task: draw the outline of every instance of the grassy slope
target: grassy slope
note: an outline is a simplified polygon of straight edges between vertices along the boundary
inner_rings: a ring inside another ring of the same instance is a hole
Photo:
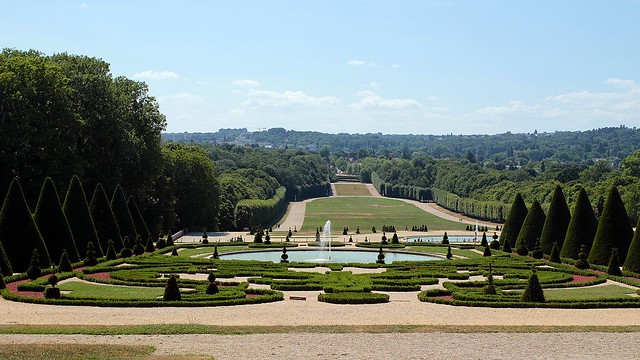
[[[393,225],[399,230],[404,230],[406,225],[410,228],[414,225],[427,225],[430,230],[465,230],[465,225],[453,221],[445,220],[425,212],[413,205],[399,200],[382,198],[364,197],[336,197],[318,199],[307,204],[305,218],[302,230],[298,233],[307,234],[315,233],[315,228],[323,226],[328,219],[332,222],[332,233],[335,237],[341,234],[343,227],[348,226],[351,234],[355,234],[356,226],[360,226],[361,232],[370,232],[373,225],[380,232],[382,225]]]

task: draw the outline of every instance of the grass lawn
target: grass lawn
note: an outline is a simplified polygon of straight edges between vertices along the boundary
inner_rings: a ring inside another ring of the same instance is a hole
[[[328,219],[332,222],[332,235],[337,236],[342,234],[343,227],[348,227],[351,234],[355,234],[356,228],[360,227],[361,232],[370,232],[374,225],[381,236],[381,229],[383,225],[393,225],[399,230],[404,230],[406,225],[410,230],[413,225],[427,225],[430,230],[465,230],[465,224],[442,219],[426,212],[411,204],[399,200],[383,198],[365,197],[335,197],[318,199],[306,205],[306,212],[303,227],[298,232],[306,235],[315,233],[315,229],[323,226]]]
[[[152,355],[154,348],[151,346],[115,345],[117,344],[102,345],[90,344],[8,344],[0,347],[0,358],[5,360],[22,359],[42,360],[57,359],[82,359],[101,360],[146,359],[166,360],[171,359],[212,359],[211,357],[205,356],[190,355],[172,356],[160,356]]]
[[[629,294],[636,294],[638,289],[633,289],[617,285],[604,285],[602,286],[583,287],[577,288],[555,289],[545,289],[544,293],[546,300],[586,300],[611,299],[630,298]]]
[[[335,184],[336,195],[343,196],[372,196],[369,190],[365,184],[353,183],[349,183],[347,184]]]
[[[120,299],[155,299],[163,295],[164,291],[164,287],[142,287],[120,286],[110,286],[72,281],[58,285],[58,287],[63,291],[72,291],[64,297],[83,298]]]
[[[419,252],[424,252],[445,255],[447,254],[447,246],[437,246],[439,247],[431,246],[407,246],[404,250]],[[482,258],[484,254],[480,254],[474,251],[466,249],[463,250],[452,247],[451,249],[453,255],[463,256],[466,258],[471,259]]]
[[[206,254],[212,255],[214,251],[214,247],[210,247],[196,248],[186,248],[179,251],[178,253],[180,257],[189,257],[197,255]],[[218,246],[218,253],[223,253],[233,251],[245,250],[248,248],[245,246]],[[253,241],[253,239],[250,240]]]

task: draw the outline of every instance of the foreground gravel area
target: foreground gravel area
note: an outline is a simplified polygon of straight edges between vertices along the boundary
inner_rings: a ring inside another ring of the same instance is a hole
[[[386,333],[382,334],[356,333],[344,334],[306,333],[238,335],[164,335],[142,336],[94,336],[72,335],[0,335],[0,345],[12,343],[63,343],[153,345],[157,348],[155,355],[178,355],[191,354],[215,356],[216,360],[237,359],[276,359],[285,360],[302,359],[427,359],[431,358],[450,359],[503,359],[507,357],[533,359],[626,359],[635,358],[640,341],[640,333],[474,333],[466,334],[444,333]]]

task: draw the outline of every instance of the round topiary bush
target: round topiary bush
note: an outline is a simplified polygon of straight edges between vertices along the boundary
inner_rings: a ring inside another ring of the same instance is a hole
[[[130,241],[128,236],[124,236],[123,241],[123,247],[120,252],[119,255],[120,258],[125,258],[130,257],[134,254],[131,248]]]
[[[444,234],[442,240],[442,244],[447,245],[449,244],[448,236],[447,232],[444,232]]]
[[[164,235],[161,233],[160,232],[158,239],[156,243],[156,247],[157,249],[161,249],[167,246],[166,240]]]
[[[164,302],[165,301],[179,301],[181,300],[181,296],[180,292],[175,275],[172,274],[168,280],[165,289],[163,297]]]
[[[50,299],[59,299],[61,296],[60,289],[55,287],[59,281],[59,279],[54,272],[48,279],[48,283],[52,286],[50,288],[46,288],[44,294],[45,298]]]
[[[289,262],[288,258],[287,249],[286,251],[286,246],[283,246],[282,255],[281,253],[281,258],[280,262],[283,263],[287,263]]]
[[[93,242],[91,242],[91,241],[87,243],[87,247],[86,256],[83,261],[84,265],[87,266],[95,266],[97,263],[96,253],[95,252]]]
[[[543,252],[540,245],[540,241],[538,240],[537,239],[536,244],[532,253],[532,257],[535,259],[542,259],[543,255]]]
[[[145,250],[145,248],[142,244],[142,241],[140,235],[138,235],[136,239],[136,243],[133,248],[133,254],[138,255],[138,256],[144,254]]]
[[[381,239],[382,244],[384,245],[388,244],[386,234],[384,231]]]
[[[517,254],[521,256],[527,256],[529,253],[528,249],[526,245],[522,244],[516,251]]]
[[[217,284],[215,283],[216,279],[214,273],[210,272],[207,279],[209,283],[206,289],[206,294],[213,295],[213,294],[217,294],[219,291]]]
[[[67,253],[66,249],[63,249],[60,261],[59,262],[58,267],[60,272],[68,272],[73,271],[73,269]]]
[[[578,259],[575,263],[575,267],[582,270],[591,268],[590,267],[590,265],[587,259],[586,249],[586,245],[582,244],[584,245],[581,245],[580,251],[578,254]]]
[[[496,295],[497,293],[494,283],[494,280],[492,274],[491,266],[490,264],[489,274],[488,272],[487,279],[487,285],[484,286],[483,289],[484,294],[489,295]]]
[[[384,255],[382,247],[381,248],[380,246],[379,251],[377,258],[376,263],[380,264],[384,264],[385,262],[385,255]]]
[[[151,253],[155,251],[155,249],[151,236],[148,236],[147,242],[145,248],[145,252],[147,252]]]

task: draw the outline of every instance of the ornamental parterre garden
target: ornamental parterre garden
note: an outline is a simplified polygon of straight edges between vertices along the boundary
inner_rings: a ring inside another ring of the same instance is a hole
[[[601,308],[640,306],[640,275],[637,268],[640,248],[638,236],[623,220],[626,214],[615,188],[611,190],[599,222],[594,224],[585,207],[576,204],[576,211],[570,217],[561,189],[557,189],[546,215],[536,202],[528,209],[520,196],[516,197],[500,238],[496,234],[490,242],[484,232],[480,243],[449,244],[446,232],[440,243],[400,243],[394,230],[388,242],[378,234],[361,247],[379,250],[378,263],[344,263],[288,262],[286,254],[299,250],[295,237],[288,237],[286,242],[262,242],[263,237],[255,235],[256,242],[212,242],[206,234],[196,243],[175,243],[171,234],[159,236],[155,243],[149,236],[144,245],[140,235],[145,227],[134,219],[135,201],[125,201],[121,189],[117,188],[110,202],[99,186],[90,203],[76,202],[73,218],[77,221],[83,209],[102,221],[96,228],[101,235],[107,233],[106,219],[122,225],[136,240],[132,243],[128,235],[117,240],[77,243],[60,234],[73,203],[71,199],[83,199],[84,194],[74,178],[63,207],[59,202],[53,185],[48,181],[44,183],[35,216],[30,215],[17,180],[10,188],[0,213],[0,258],[4,277],[0,277],[0,292],[5,299],[35,303],[70,305],[127,307],[184,306],[226,306],[282,301],[288,291],[318,291],[317,301],[341,304],[368,304],[389,302],[389,292],[414,292],[420,301],[451,305],[501,307]],[[224,253],[277,247],[283,251],[282,262],[227,260],[217,258]],[[440,260],[384,262],[384,252],[405,251],[439,256]],[[80,222],[68,222],[67,232],[79,231]],[[592,229],[593,238],[580,232],[584,228]],[[560,256],[577,252],[569,247],[579,247],[575,258]],[[312,248],[320,244],[313,242],[299,247]],[[350,243],[344,247],[357,248]]]

